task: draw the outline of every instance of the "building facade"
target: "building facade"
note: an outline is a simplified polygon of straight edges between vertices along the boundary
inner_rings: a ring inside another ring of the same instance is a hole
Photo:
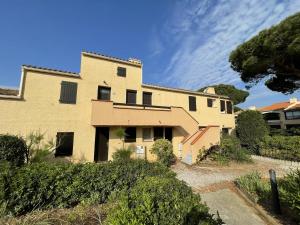
[[[82,52],[80,73],[76,73],[30,66],[22,66],[22,73],[20,87],[17,93],[13,91],[0,95],[0,134],[6,133],[20,135],[25,137],[32,132],[42,132],[47,140],[56,140],[58,144],[55,155],[70,157],[74,160],[101,161],[111,160],[113,153],[123,145],[123,141],[117,136],[117,130],[121,127],[125,129],[126,134],[124,142],[126,146],[132,146],[136,157],[142,157],[151,160],[156,159],[149,151],[155,139],[164,138],[169,139],[173,145],[175,155],[189,163],[195,162],[199,150],[219,143],[221,132],[230,132],[235,126],[231,100],[224,96],[215,95],[213,88],[208,88],[205,93],[146,84],[142,84],[142,65],[140,61],[135,59],[125,60],[88,52]]]
[[[275,103],[271,105],[263,107],[258,109],[263,114],[265,119],[270,127],[270,128],[277,129],[289,130],[293,128],[300,128],[300,101],[297,100],[297,98],[292,98],[288,101],[284,102]]]

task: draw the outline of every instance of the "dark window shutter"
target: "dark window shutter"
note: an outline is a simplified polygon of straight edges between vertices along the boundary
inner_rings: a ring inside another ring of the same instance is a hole
[[[57,134],[56,145],[56,149],[55,156],[72,156],[73,151],[74,133],[75,132],[58,132]]]
[[[126,68],[122,67],[118,67],[117,70],[117,75],[119,76],[126,77]]]
[[[124,140],[126,143],[131,142],[136,142],[136,127],[129,127],[125,129],[125,136]]]
[[[62,81],[61,84],[60,101],[61,103],[72,104],[76,104],[77,94],[77,83],[73,82]]]
[[[220,108],[221,112],[225,112],[225,101],[224,100],[220,100]]]
[[[207,101],[207,106],[209,107],[213,107],[213,99],[208,98]]]
[[[189,111],[196,111],[196,97],[194,96],[189,96]]]
[[[105,87],[103,87],[99,86],[98,89],[98,100],[110,100],[111,92],[111,88]]]
[[[170,140],[168,141],[172,142],[173,135],[172,128],[173,127],[166,127],[165,130],[165,139]]]
[[[143,92],[143,105],[152,105],[152,93],[150,92]]]
[[[232,114],[232,103],[229,101],[226,102],[227,114]]]
[[[127,90],[126,97],[126,104],[136,104],[136,97],[137,91],[133,90]]]
[[[164,131],[163,127],[155,127],[153,128],[154,134],[154,141],[158,139],[160,139],[164,138]]]

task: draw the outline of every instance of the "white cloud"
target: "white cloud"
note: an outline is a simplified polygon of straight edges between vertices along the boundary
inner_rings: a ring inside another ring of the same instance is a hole
[[[163,31],[156,33],[156,37],[160,37],[160,42],[168,43],[164,48],[174,49],[162,77],[166,77],[161,83],[184,88],[195,89],[207,85],[221,83],[228,83],[238,85],[242,85],[239,76],[230,67],[228,60],[230,52],[239,44],[250,38],[256,34],[261,30],[269,27],[277,23],[286,17],[296,12],[300,9],[300,0],[287,0],[283,1],[269,0],[264,1],[258,0],[245,0],[241,1],[233,0],[221,0],[217,1],[205,0],[200,1],[192,0],[190,1],[180,1],[175,4],[173,13],[163,26]]]

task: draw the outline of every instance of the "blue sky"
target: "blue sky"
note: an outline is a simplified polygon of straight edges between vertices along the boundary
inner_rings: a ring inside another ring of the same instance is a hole
[[[79,0],[0,0],[0,85],[6,87],[18,87],[19,83],[21,64],[27,64],[79,72],[80,66],[80,51],[85,50],[92,51],[123,58],[135,57],[143,60],[143,79],[145,83],[153,83],[168,86],[195,89],[208,85],[222,83],[232,84],[244,89],[245,84],[241,82],[238,74],[232,71],[228,62],[228,55],[239,44],[256,34],[262,29],[267,28],[288,16],[300,10],[300,0],[190,0],[154,0],[150,1],[132,0],[123,1],[105,0],[91,0],[87,1]],[[288,99],[290,96],[269,91],[261,82],[250,90],[250,96],[241,107],[247,107],[253,105],[260,106]],[[300,99],[300,92],[292,94]]]

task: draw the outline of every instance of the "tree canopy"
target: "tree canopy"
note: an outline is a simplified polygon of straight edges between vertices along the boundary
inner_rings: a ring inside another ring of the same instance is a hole
[[[265,85],[271,90],[286,93],[291,93],[300,88],[300,12],[294,15],[287,18],[277,25],[262,31],[251,39],[240,45],[235,50],[231,52],[229,60],[233,69],[234,70],[240,73],[241,78],[243,82],[250,84],[250,86],[256,83],[266,77]]]
[[[232,85],[220,84],[218,85],[208,86],[210,87],[214,87],[215,89],[216,94],[221,95],[225,95],[229,97],[233,102],[234,105],[240,104],[240,103],[244,102],[249,95],[249,92],[235,88],[236,87]],[[204,88],[200,88],[198,91],[202,92],[208,87],[202,87]]]

